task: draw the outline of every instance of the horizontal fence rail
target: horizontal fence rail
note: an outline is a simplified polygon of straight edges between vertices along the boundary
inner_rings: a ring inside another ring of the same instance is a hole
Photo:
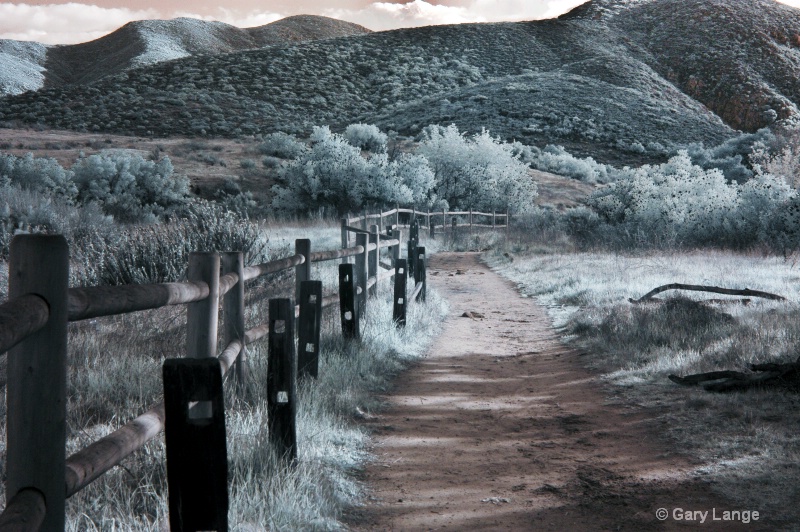
[[[343,244],[341,249],[312,252],[310,240],[297,240],[295,255],[244,268],[242,253],[192,253],[187,282],[72,288],[60,288],[68,273],[66,244],[60,236],[56,247],[62,264],[50,292],[41,292],[34,286],[40,274],[31,274],[26,284],[10,288],[11,299],[0,306],[0,354],[10,350],[9,367],[20,371],[19,358],[30,342],[52,342],[66,346],[66,328],[52,337],[38,334],[52,327],[53,311],[64,323],[129,313],[177,305],[187,305],[188,358],[217,358],[221,378],[232,377],[240,393],[246,376],[247,346],[279,332],[273,320],[244,330],[244,282],[294,268],[296,285],[294,315],[308,345],[298,346],[310,368],[300,368],[315,378],[319,336],[319,311],[301,311],[300,293],[310,294],[304,284],[317,282],[312,302],[319,310],[339,303],[343,334],[350,339],[360,339],[358,323],[365,315],[368,297],[377,293],[379,282],[394,278],[394,314],[401,307],[402,319],[395,318],[398,328],[406,324],[405,304],[425,301],[425,250],[419,246],[419,219],[426,216],[429,224],[434,216],[482,215],[509,219],[507,215],[480,213],[424,213],[411,209],[396,208],[386,212],[349,219],[342,226]],[[63,529],[65,498],[71,497],[160,434],[167,423],[165,403],[158,403],[139,416],[65,459],[63,451],[66,444],[64,418],[54,418],[60,427],[53,434],[30,429],[28,407],[37,403],[41,389],[51,389],[62,406],[66,404],[65,373],[67,360],[49,362],[34,376],[37,384],[24,383],[9,395],[7,434],[11,449],[23,449],[32,472],[9,466],[13,450],[7,454],[7,505],[0,517],[0,530]],[[18,269],[49,262],[28,254],[47,248],[53,237],[20,235],[11,244]],[[322,297],[318,281],[311,281],[310,263],[341,259],[338,290]],[[401,212],[411,214],[407,259],[401,259],[401,247],[406,247],[397,224],[381,229],[383,218],[394,215],[396,223]],[[213,352],[217,344],[218,308],[224,307],[224,349],[218,354]],[[283,363],[283,381],[293,390],[297,371],[296,362]],[[205,416],[209,401],[189,400],[189,414]],[[289,435],[280,440],[289,456],[296,456],[295,440]],[[414,284],[409,298],[405,293],[405,277],[413,274]],[[59,454],[64,473],[55,476],[47,464],[59,464]],[[269,397],[283,417],[289,410],[281,410],[281,398]],[[292,431],[294,421],[286,417],[278,426]],[[356,246],[349,246],[345,236],[350,232],[356,232]],[[367,220],[377,220],[379,224],[366,227]],[[362,221],[363,230],[349,225]],[[62,478],[63,491],[54,488]],[[40,490],[38,478],[47,478]],[[41,447],[39,440],[50,442]]]

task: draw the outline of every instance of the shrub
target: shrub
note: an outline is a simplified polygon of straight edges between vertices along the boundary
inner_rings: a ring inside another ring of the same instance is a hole
[[[579,159],[568,153],[564,147],[555,145],[548,145],[543,149],[534,148],[531,166],[540,170],[576,179],[589,183],[606,183],[619,179],[620,171],[601,163],[597,163],[594,159],[590,157]]]
[[[529,174],[527,165],[519,160],[520,153],[511,145],[491,137],[486,130],[467,139],[454,124],[446,127],[435,125],[425,128],[417,153],[427,158],[436,176],[435,194],[446,202],[450,209],[493,209],[504,210],[508,208],[521,213],[530,209],[537,194],[536,186]]]
[[[378,152],[386,151],[388,136],[382,133],[377,126],[363,123],[351,124],[345,130],[344,135],[348,142],[352,145],[367,151]]]
[[[72,173],[63,169],[54,158],[35,158],[31,152],[22,157],[18,157],[8,154],[0,154],[0,183],[5,179],[23,189],[52,193],[63,197],[70,201],[74,199],[78,191],[72,180]]]
[[[73,165],[72,170],[78,190],[78,197],[83,203],[98,202],[106,213],[123,222],[154,222],[178,206],[185,204],[188,199],[189,180],[185,177],[172,175],[174,170],[168,156],[156,162],[146,160],[135,154],[116,153],[107,155],[99,154],[80,159]]]
[[[415,197],[415,189],[418,196],[427,196],[428,191],[423,189],[424,176],[411,187],[402,181],[404,177],[416,178],[409,169],[414,168],[419,169],[425,165],[415,158],[390,164],[386,153],[373,154],[366,157],[362,155],[360,149],[348,143],[344,136],[333,133],[326,127],[315,127],[311,137],[312,147],[280,171],[281,185],[273,186],[274,196],[272,206],[278,210],[296,212],[307,212],[329,207],[340,214],[358,210],[365,205],[383,205],[389,203],[410,203]]]
[[[293,135],[281,132],[267,134],[259,147],[262,154],[285,159],[293,159],[302,155],[307,149],[306,145],[300,141]]]

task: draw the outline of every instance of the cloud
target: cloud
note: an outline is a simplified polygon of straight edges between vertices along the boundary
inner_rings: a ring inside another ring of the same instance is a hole
[[[521,0],[468,0],[455,5],[440,5],[421,0],[414,0],[407,3],[374,2],[361,9],[326,9],[321,13],[324,15],[361,24],[371,29],[380,31],[402,27],[415,27],[429,25],[486,22],[531,20],[555,17],[582,3],[587,0],[545,0],[541,1]]]
[[[242,28],[262,26],[286,17],[283,14],[272,12],[257,10],[245,11],[220,7],[207,14],[201,15],[194,13],[178,11],[170,16],[177,17],[185,17],[196,18],[209,21],[220,21]]]
[[[778,0],[778,2],[791,6],[791,7],[800,8],[800,0]]]
[[[159,13],[154,9],[135,10],[124,8],[105,8],[92,5],[76,3],[41,5],[17,4],[0,3],[0,39],[30,40],[51,44],[68,44],[89,41],[100,37],[133,20],[151,19],[159,17]]]

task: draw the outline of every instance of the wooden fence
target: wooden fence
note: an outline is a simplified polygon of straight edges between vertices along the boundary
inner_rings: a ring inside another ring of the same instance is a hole
[[[400,259],[401,238],[399,227],[359,229],[343,223],[343,249],[312,252],[309,239],[297,240],[293,256],[245,268],[242,252],[190,254],[187,282],[159,284],[68,288],[69,254],[65,238],[58,235],[17,235],[11,243],[9,267],[9,300],[0,306],[0,355],[8,350],[7,379],[6,507],[0,516],[0,530],[63,530],[65,525],[65,501],[165,430],[169,500],[171,530],[227,530],[227,467],[222,382],[229,372],[239,394],[247,378],[246,346],[268,337],[267,399],[270,441],[291,463],[296,457],[295,415],[296,407],[295,384],[298,373],[317,376],[321,310],[339,301],[342,332],[345,338],[359,339],[359,321],[366,313],[368,296],[375,295],[379,281],[394,277],[393,318],[398,326],[405,326],[407,304],[426,299],[425,248],[419,246],[419,223],[411,217],[407,259]],[[166,360],[163,367],[164,400],[133,420],[71,456],[65,458],[66,422],[67,323],[173,305],[187,305],[187,358]],[[268,322],[245,331],[244,319],[245,281],[292,268],[295,274],[295,298],[270,299]],[[311,280],[311,263],[341,259],[338,291],[323,297],[321,282]],[[223,308],[223,351],[217,355],[219,307]],[[397,209],[376,216],[380,218],[414,210]],[[414,277],[412,293],[408,297],[406,277]],[[356,232],[355,246],[348,245],[348,232]],[[379,253],[385,248],[389,251],[385,262]],[[198,473],[198,462],[208,464]],[[295,354],[295,331],[299,351]]]

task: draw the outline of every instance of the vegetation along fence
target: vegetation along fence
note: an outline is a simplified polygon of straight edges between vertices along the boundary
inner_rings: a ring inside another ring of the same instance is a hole
[[[6,506],[0,517],[0,530],[63,530],[65,525],[65,501],[165,430],[170,522],[171,530],[227,530],[228,499],[225,424],[222,387],[224,377],[231,373],[237,394],[242,392],[247,375],[246,346],[268,337],[267,404],[270,441],[274,448],[292,464],[298,455],[295,428],[296,397],[295,387],[298,374],[317,377],[322,309],[339,302],[342,333],[347,339],[360,339],[359,321],[366,313],[368,296],[375,295],[380,281],[394,276],[393,317],[398,327],[405,326],[407,304],[426,299],[425,248],[419,245],[419,219],[424,216],[433,235],[432,215],[403,208],[342,222],[343,249],[312,252],[310,239],[298,239],[293,256],[245,268],[242,252],[190,254],[187,282],[78,288],[68,288],[69,250],[61,235],[17,235],[11,243],[9,267],[9,300],[0,306],[0,354],[7,352]],[[164,401],[127,424],[66,458],[66,421],[67,323],[77,321],[183,304],[187,305],[187,358],[166,360],[163,365]],[[245,281],[294,267],[296,306],[291,298],[269,299],[268,322],[245,331]],[[311,263],[340,259],[338,292],[323,297],[322,282],[311,280]],[[380,229],[383,218],[410,212],[408,258],[400,259],[401,234],[397,224]],[[217,355],[220,303],[223,311],[223,345],[227,346]],[[349,225],[376,216],[380,223],[367,229]],[[481,213],[448,213],[452,215],[491,215],[494,227],[497,215]],[[414,279],[412,293],[407,297],[407,276]],[[348,245],[349,232],[355,232],[355,246]],[[389,250],[384,260],[380,257],[383,248]]]

